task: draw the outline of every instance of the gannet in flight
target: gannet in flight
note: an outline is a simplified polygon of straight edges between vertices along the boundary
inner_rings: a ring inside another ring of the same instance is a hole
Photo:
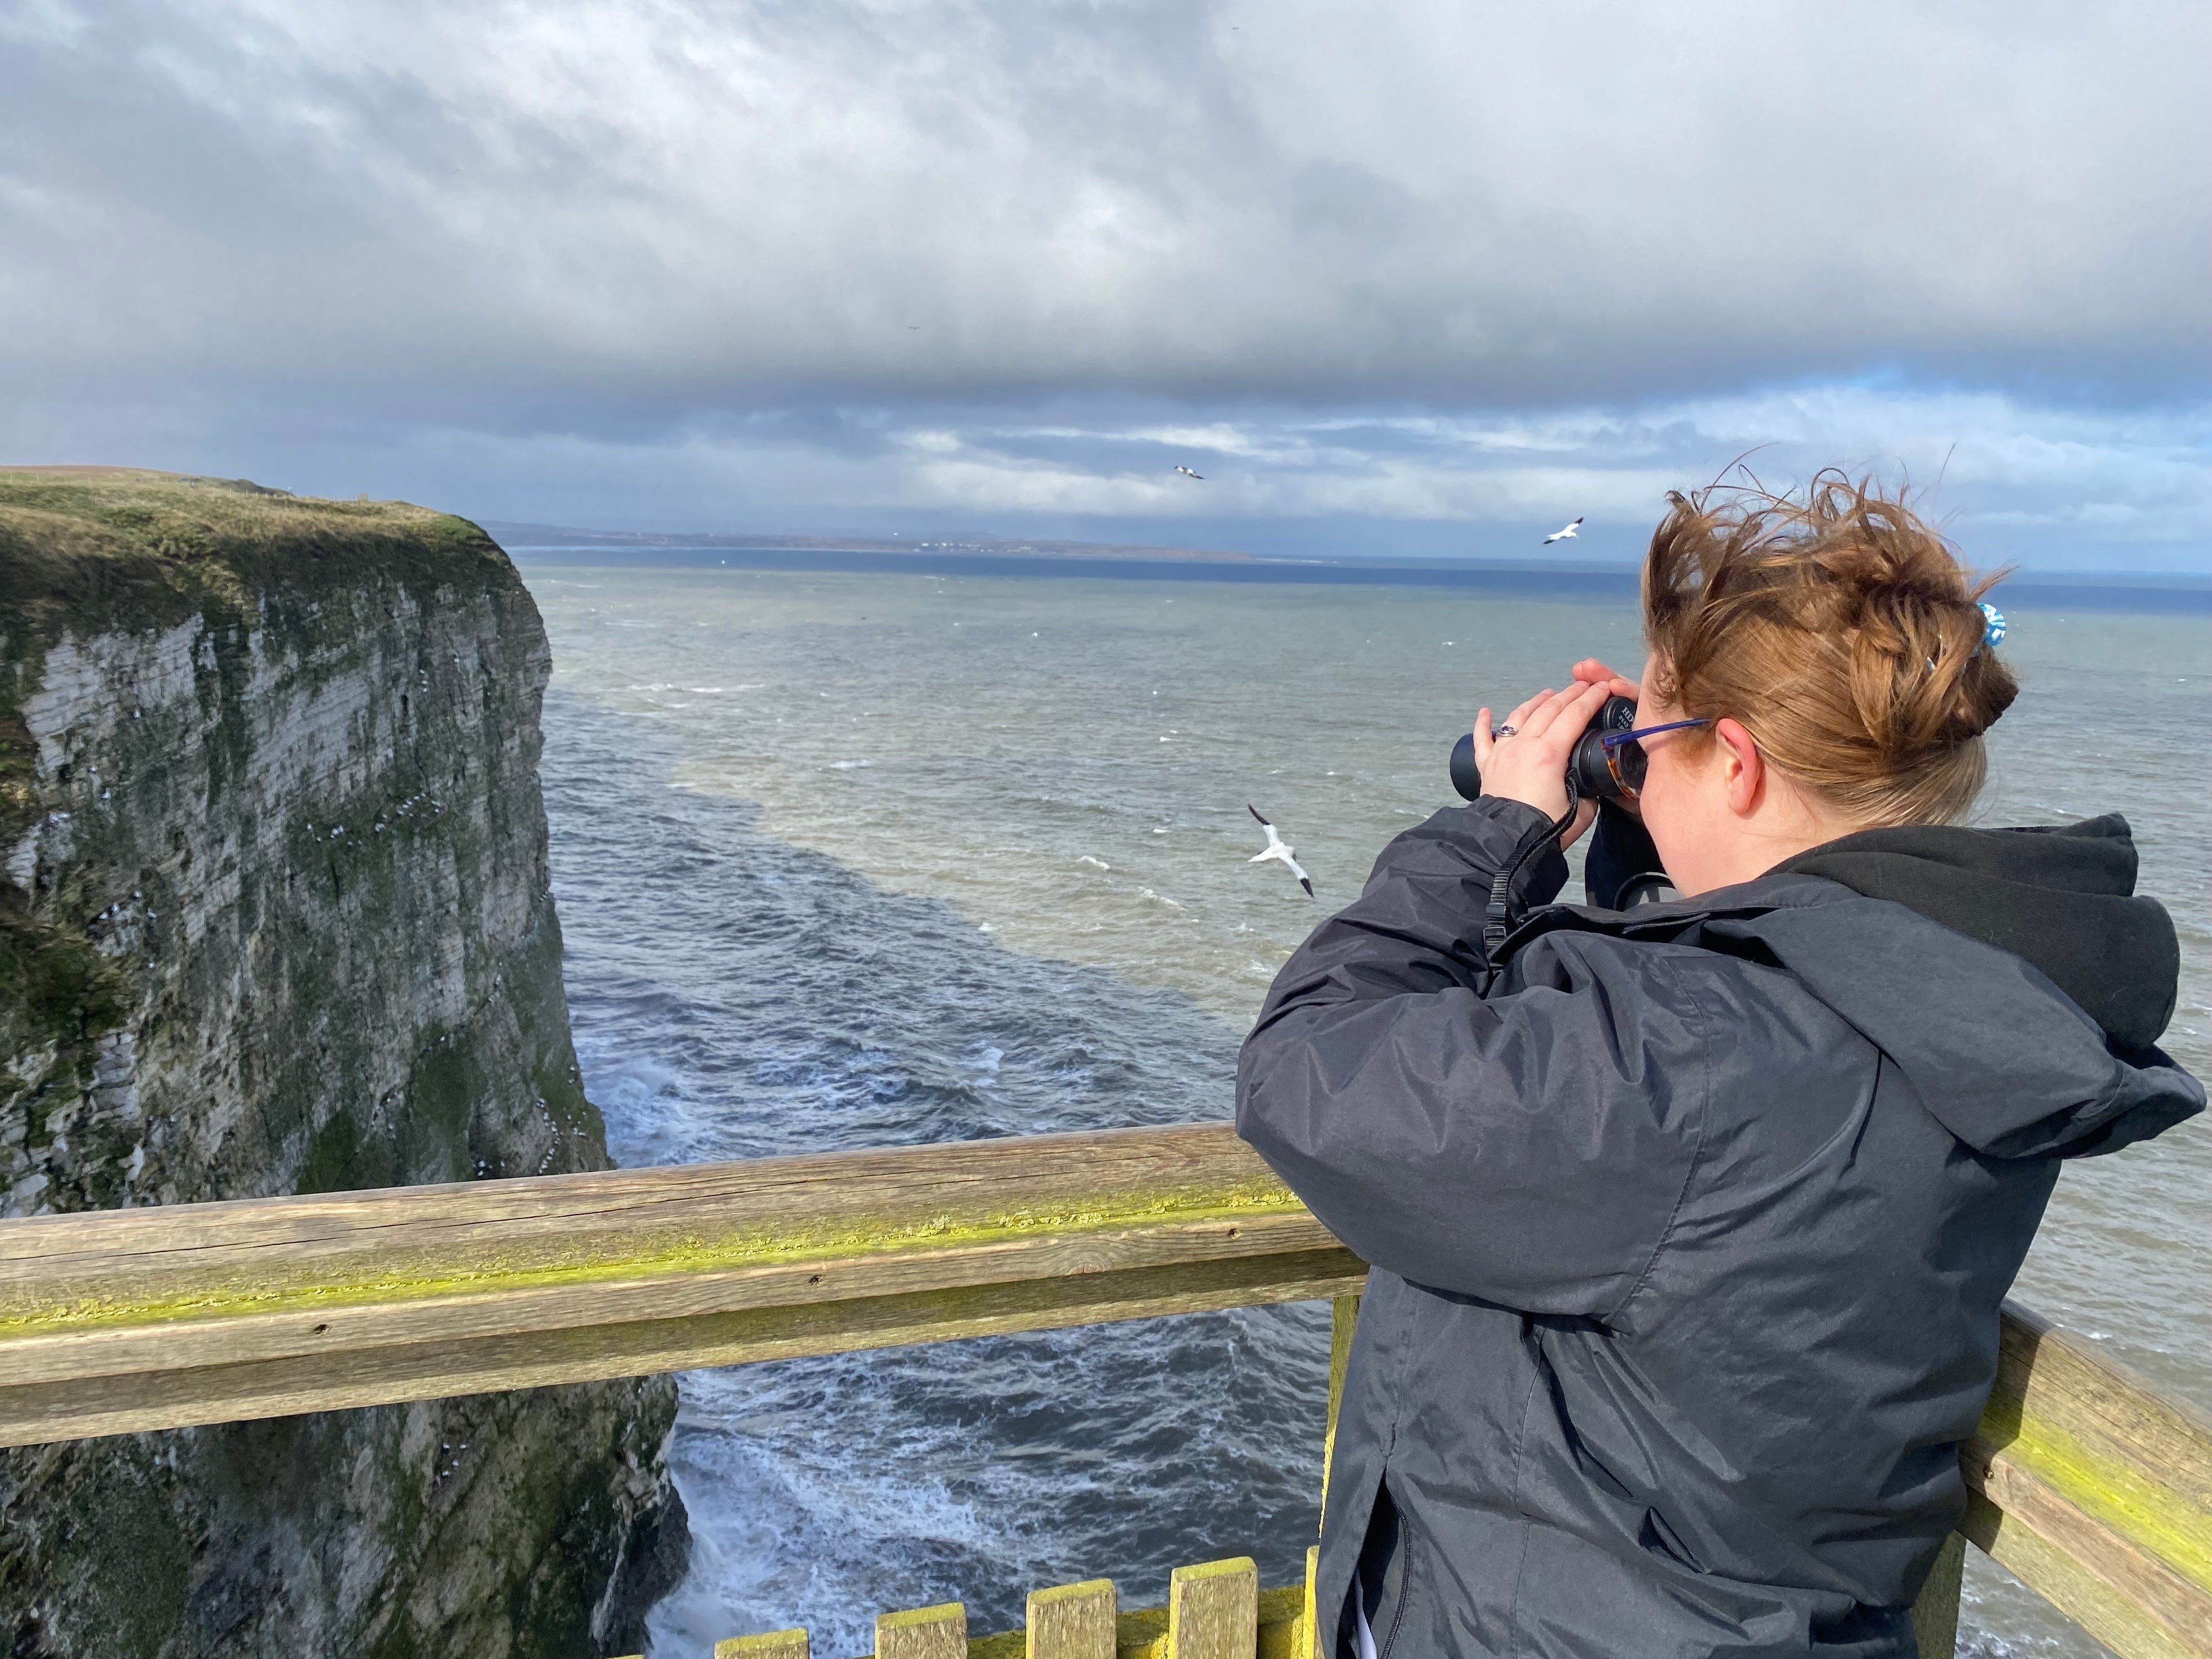
[[[1272,860],[1283,863],[1297,878],[1310,898],[1315,896],[1313,884],[1293,856],[1294,849],[1282,841],[1274,826],[1253,806],[1248,803],[1248,810],[1266,831],[1268,844],[1266,849],[1247,861],[1258,862]]]
[[[1581,517],[1577,517],[1561,530],[1544,538],[1543,544],[1547,545],[1560,539],[1577,538],[1579,525],[1585,520]]]
[[[1177,465],[1175,469],[1176,472],[1195,480],[1203,481],[1204,475],[1199,474],[1187,465]]]

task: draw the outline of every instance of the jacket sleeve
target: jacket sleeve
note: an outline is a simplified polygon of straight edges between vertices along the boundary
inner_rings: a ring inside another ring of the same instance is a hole
[[[1583,933],[1550,933],[1523,951],[1506,980],[1485,958],[1480,938],[1493,875],[1544,822],[1534,808],[1490,799],[1441,812],[1386,848],[1362,896],[1316,930],[1279,973],[1240,1057],[1237,1128],[1331,1230],[1363,1259],[1417,1283],[1534,1313],[1607,1317],[1627,1298],[1651,1261],[1690,1178],[1709,1085],[1710,1033],[1674,957],[1675,948]],[[1549,900],[1565,878],[1565,859],[1551,848],[1522,876],[1525,900]]]

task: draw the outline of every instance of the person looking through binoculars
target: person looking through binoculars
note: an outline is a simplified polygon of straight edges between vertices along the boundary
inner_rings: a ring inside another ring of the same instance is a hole
[[[1278,975],[1239,1063],[1238,1130],[1370,1270],[1337,1428],[1315,1605],[1338,1653],[1359,1658],[1912,1655],[1909,1607],[1965,1505],[1957,1450],[1978,1425],[1996,1367],[1999,1311],[2066,1158],[2118,1151],[2203,1109],[2203,1088],[2154,1046],[2175,1009],[2179,948],[2165,909],[2134,891],[2137,855],[2123,817],[2033,830],[1961,828],[1986,774],[1983,735],[2015,696],[1999,617],[1949,548],[1901,499],[1829,472],[1796,497],[1720,488],[1671,500],[1643,568],[1645,661],[1638,684],[1593,660],[1495,720],[1482,709],[1453,767],[1469,805],[1445,809],[1386,847],[1361,897],[1318,927]],[[1567,846],[1595,824],[1589,905],[1559,904]]]

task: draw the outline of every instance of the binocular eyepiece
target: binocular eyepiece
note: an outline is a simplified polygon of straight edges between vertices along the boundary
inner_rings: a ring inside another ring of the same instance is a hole
[[[1602,740],[1605,735],[1633,730],[1638,706],[1633,700],[1618,696],[1608,698],[1578,739],[1569,760],[1566,774],[1577,798],[1596,799],[1620,799],[1623,793]],[[1462,735],[1449,757],[1449,777],[1462,798],[1473,802],[1482,794],[1482,782],[1475,758],[1472,732]]]

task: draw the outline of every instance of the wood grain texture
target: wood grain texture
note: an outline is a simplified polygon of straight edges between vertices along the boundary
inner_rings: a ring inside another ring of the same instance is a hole
[[[730,1275],[741,1286],[732,1306],[878,1293],[866,1272],[881,1254],[907,1263],[927,1255],[1012,1257],[1014,1277],[1127,1265],[1163,1229],[1172,1243],[1145,1261],[1305,1249],[1331,1242],[1227,1124],[1020,1138],[751,1161],[21,1218],[0,1223],[0,1335],[14,1343],[52,1328],[75,1335],[164,1323],[172,1338],[225,1349],[242,1334],[210,1323],[228,1317],[417,1304],[409,1328],[422,1335],[447,1312],[465,1330],[543,1326],[577,1290],[714,1285]]]
[[[1115,1588],[1111,1579],[1098,1579],[1030,1592],[1027,1598],[1024,1625],[1026,1659],[1115,1659],[1118,1610]]]
[[[966,1659],[968,1641],[965,1605],[955,1602],[879,1615],[876,1621],[876,1659]]]
[[[0,1444],[125,1431],[1328,1295],[1364,1272],[1222,1124],[696,1166],[0,1221]]]
[[[1978,1493],[1970,1493],[1967,1511],[1959,1528],[1971,1541],[2122,1659],[2204,1659],[2204,1650],[2184,1644],[2163,1624],[2052,1544]]]
[[[1305,1659],[1308,1627],[1304,1609],[1311,1592],[1307,1585],[1294,1584],[1260,1591],[1257,1597],[1255,1646],[1259,1659]],[[1120,1612],[1115,1624],[1115,1659],[1167,1659],[1170,1617],[1166,1606]],[[969,1638],[967,1659],[1023,1659],[1027,1652],[1027,1631],[1016,1631]]]
[[[1249,1556],[1175,1569],[1170,1577],[1168,1648],[1170,1659],[1255,1659],[1258,1628],[1258,1576],[1255,1564]]]
[[[809,1633],[803,1628],[794,1628],[717,1641],[713,1650],[713,1659],[810,1659]]]
[[[22,1443],[659,1372],[1328,1297],[1364,1278],[1364,1266],[1340,1249],[1201,1263],[672,1319],[636,1319],[475,1340],[453,1340],[216,1365],[9,1386],[0,1382],[0,1444]],[[8,1376],[5,1346],[0,1344],[0,1377]]]
[[[2078,1569],[2094,1577],[2171,1632],[2190,1651],[2212,1657],[2212,1595],[2140,1541],[2112,1528],[2057,1490],[1978,1440],[1967,1449],[1963,1464],[1971,1490],[2003,1511],[2016,1542],[2022,1528],[2031,1530]],[[2048,1595],[2026,1571],[2014,1569],[2029,1587]]]
[[[2008,1569],[2124,1656],[2177,1652],[2212,1659],[2212,1424],[2184,1403],[2162,1397],[2122,1366],[2021,1307],[2008,1307],[1998,1377],[1977,1437],[1962,1451],[1961,1468],[1976,1504],[1963,1530]]]

